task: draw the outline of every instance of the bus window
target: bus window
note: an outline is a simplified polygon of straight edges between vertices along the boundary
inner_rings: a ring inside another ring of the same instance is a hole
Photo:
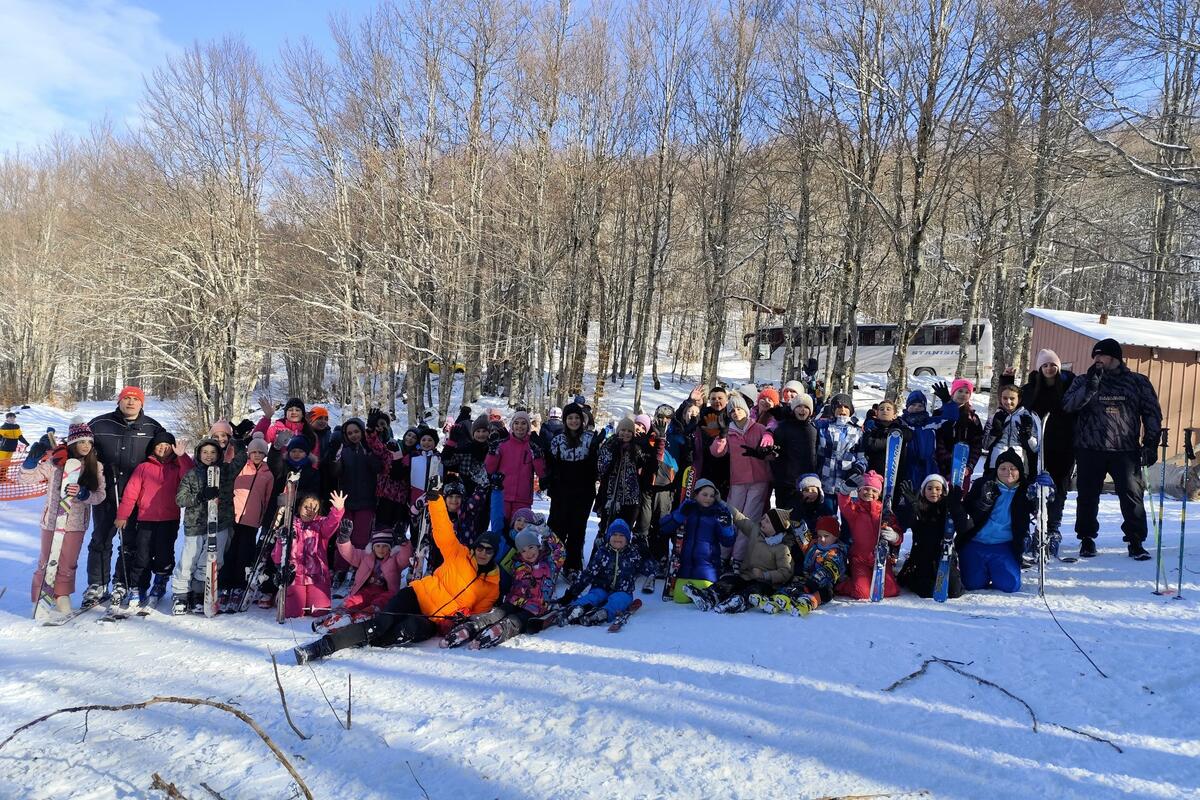
[[[959,326],[939,326],[935,328],[935,344],[942,345],[952,345],[957,346],[960,341],[961,330]]]

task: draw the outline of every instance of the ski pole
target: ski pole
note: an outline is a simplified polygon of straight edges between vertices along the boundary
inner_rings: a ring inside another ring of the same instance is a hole
[[[1185,455],[1184,474],[1182,484],[1182,495],[1177,583],[1177,592],[1174,599],[1182,599],[1182,581],[1184,557],[1186,514],[1191,463],[1195,458],[1192,437],[1197,428],[1185,428],[1184,433],[1184,445]]]
[[[1160,444],[1160,460],[1161,464],[1159,509],[1156,524],[1156,572],[1155,595],[1163,595],[1167,589],[1167,583],[1162,560],[1162,545],[1164,518],[1165,482],[1166,478],[1166,458],[1168,443],[1168,435],[1169,429],[1164,427],[1161,431]]]

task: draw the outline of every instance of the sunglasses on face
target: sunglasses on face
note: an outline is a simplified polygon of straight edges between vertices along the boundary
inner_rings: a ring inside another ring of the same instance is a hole
[[[476,545],[474,549],[478,551],[494,553],[496,549],[489,545]]]

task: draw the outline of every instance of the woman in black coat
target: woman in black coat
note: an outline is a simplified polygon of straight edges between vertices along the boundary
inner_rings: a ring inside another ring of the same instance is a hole
[[[1043,420],[1044,430],[1043,438],[1044,468],[1054,481],[1055,487],[1052,500],[1047,505],[1047,527],[1049,534],[1049,547],[1051,554],[1057,556],[1061,538],[1060,526],[1071,475],[1074,467],[1074,430],[1076,414],[1063,410],[1063,398],[1075,376],[1072,372],[1061,370],[1060,358],[1052,350],[1044,349],[1037,354],[1035,368],[1022,388],[1022,405]]]

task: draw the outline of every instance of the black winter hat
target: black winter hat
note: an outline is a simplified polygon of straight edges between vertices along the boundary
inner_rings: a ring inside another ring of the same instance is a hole
[[[587,414],[582,405],[573,402],[566,405],[563,409],[562,416],[564,420],[568,416],[574,414],[579,416],[582,421],[586,422],[587,418]]]
[[[1012,448],[1008,448],[997,457],[996,466],[998,468],[1000,464],[1007,462],[1015,466],[1019,472],[1024,472],[1024,460],[1019,452]]]
[[[303,401],[300,398],[294,397],[288,399],[284,407],[285,412],[292,408],[298,408],[303,414],[305,411],[305,406]]]
[[[1120,344],[1114,338],[1106,338],[1097,342],[1093,348],[1091,353],[1092,357],[1099,355],[1106,355],[1114,358],[1118,360],[1123,360],[1123,352]]]
[[[487,545],[491,547],[494,553],[499,551],[500,535],[492,531],[487,531],[478,535],[472,543],[472,547],[476,547],[482,545]]]
[[[829,404],[830,411],[833,412],[839,407],[846,407],[852,416],[854,413],[854,408],[853,401],[850,395],[845,393],[838,393],[831,398]]]

